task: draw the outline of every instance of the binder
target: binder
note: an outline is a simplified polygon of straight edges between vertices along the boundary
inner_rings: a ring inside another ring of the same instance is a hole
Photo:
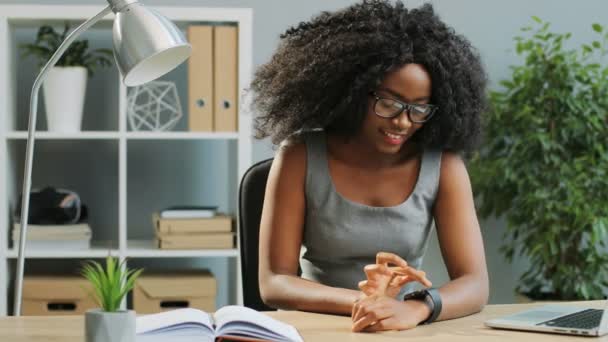
[[[212,26],[208,25],[193,25],[188,27],[187,33],[188,39],[192,47],[192,52],[191,56],[188,60],[188,99],[189,117],[188,121],[189,131],[199,131],[208,132],[213,131],[213,61]]]
[[[222,25],[214,27],[214,35],[213,39],[214,45],[214,115],[214,131],[235,132],[238,130],[238,122],[237,118],[238,108],[237,98],[238,94],[238,28],[235,26]]]

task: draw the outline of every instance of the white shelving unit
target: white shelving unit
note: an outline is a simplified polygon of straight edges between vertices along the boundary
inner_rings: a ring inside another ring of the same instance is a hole
[[[26,259],[72,259],[103,258],[109,253],[122,259],[174,258],[174,264],[179,268],[180,258],[228,258],[237,262],[227,263],[232,280],[236,279],[235,293],[231,294],[231,302],[242,304],[242,293],[240,283],[240,264],[238,248],[225,250],[158,250],[151,240],[139,240],[131,236],[128,216],[134,214],[129,207],[129,185],[128,162],[135,152],[130,152],[130,144],[194,144],[198,146],[206,144],[226,144],[225,150],[231,153],[226,171],[232,176],[225,188],[229,213],[236,217],[238,182],[251,163],[251,116],[246,107],[239,102],[238,133],[202,133],[183,131],[159,132],[131,132],[127,126],[126,109],[127,89],[115,75],[116,85],[109,87],[118,93],[98,95],[118,98],[115,110],[100,114],[115,117],[115,122],[102,130],[86,130],[73,134],[60,134],[44,131],[36,132],[36,151],[47,144],[55,149],[91,144],[91,149],[110,150],[110,171],[115,173],[116,183],[109,184],[101,183],[96,185],[102,192],[107,189],[113,193],[108,205],[117,207],[108,211],[116,214],[106,225],[104,233],[113,239],[110,250],[107,243],[98,242],[91,249],[75,251],[57,250],[26,250]],[[19,65],[16,34],[19,30],[34,30],[44,23],[60,24],[64,21],[79,23],[95,15],[106,5],[102,0],[99,6],[60,5],[56,6],[30,5],[0,5],[0,316],[7,315],[13,295],[9,291],[13,282],[14,263],[18,253],[14,247],[9,248],[10,218],[12,207],[21,193],[22,173],[22,157],[18,153],[24,149],[27,133],[23,123],[29,113],[19,106],[17,96]],[[168,7],[153,7],[184,29],[190,24],[205,23],[229,23],[238,25],[238,81],[239,97],[250,83],[252,71],[252,10],[234,8]],[[105,39],[111,41],[111,14],[94,27],[105,32]],[[52,162],[37,159],[35,154],[33,187],[36,187],[37,170]],[[18,89],[26,93],[29,102],[29,89]],[[108,157],[100,151],[98,158]],[[208,167],[217,167],[210,161]],[[39,112],[39,122],[44,114]],[[180,97],[188,97],[183,92]],[[41,101],[39,111],[44,106]]]

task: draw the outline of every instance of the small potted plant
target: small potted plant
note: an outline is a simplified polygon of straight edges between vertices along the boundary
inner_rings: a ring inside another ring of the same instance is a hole
[[[523,28],[524,34],[516,39],[516,52],[522,56],[523,65],[512,67],[512,77],[501,82],[502,88],[490,93],[491,109],[485,118],[485,140],[480,152],[470,164],[473,187],[479,198],[480,217],[496,216],[506,219],[507,229],[502,251],[509,261],[518,256],[529,262],[529,267],[522,275],[516,291],[532,300],[587,300],[604,298],[604,290],[608,283],[608,254],[606,250],[608,238],[608,67],[608,33],[600,23],[591,25],[595,35],[590,43],[571,48],[568,40],[572,34],[551,32],[548,23],[534,16],[535,26]]]
[[[90,310],[85,313],[85,328],[86,342],[105,342],[109,341],[124,342],[133,342],[135,338],[135,328],[136,323],[134,310],[120,310],[120,304],[127,294],[133,287],[135,281],[143,270],[139,269],[130,270],[126,268],[125,261],[119,262],[113,257],[107,256],[105,268],[99,263],[94,261],[88,261],[82,268],[82,275],[94,286],[92,296],[101,308]]]
[[[109,67],[112,63],[112,49],[100,49],[90,50],[88,40],[77,40],[71,44],[48,74],[43,84],[43,91],[47,118],[48,130],[58,132],[78,132],[81,128],[82,116],[86,86],[88,76],[92,76],[97,67]],[[56,32],[52,26],[45,25],[39,28],[35,42],[31,44],[24,44],[20,46],[23,57],[32,56],[36,58],[40,67],[44,66],[66,38],[69,32],[70,27],[67,22],[62,33]]]

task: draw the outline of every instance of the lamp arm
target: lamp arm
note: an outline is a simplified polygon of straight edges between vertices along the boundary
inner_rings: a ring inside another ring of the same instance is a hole
[[[29,212],[29,202],[31,186],[31,178],[33,158],[34,142],[34,134],[36,125],[38,98],[39,89],[51,68],[55,65],[69,46],[77,37],[112,11],[111,6],[107,6],[98,14],[84,22],[69,34],[39,73],[33,85],[30,100],[30,110],[28,126],[28,133],[26,149],[25,169],[23,180],[21,210],[21,222],[17,266],[15,278],[14,315],[21,316],[22,293],[22,289],[24,270],[24,256],[27,232]]]

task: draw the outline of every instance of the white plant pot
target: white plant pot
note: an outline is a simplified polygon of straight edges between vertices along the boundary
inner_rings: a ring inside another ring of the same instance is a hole
[[[86,342],[135,342],[136,320],[135,312],[131,310],[114,312],[106,312],[100,309],[88,310],[85,314],[85,330]]]
[[[87,68],[80,66],[72,67],[53,67],[49,72],[46,79],[43,84],[43,88],[47,121],[49,131],[65,133],[70,133],[79,132],[81,128],[83,109],[87,79]]]

